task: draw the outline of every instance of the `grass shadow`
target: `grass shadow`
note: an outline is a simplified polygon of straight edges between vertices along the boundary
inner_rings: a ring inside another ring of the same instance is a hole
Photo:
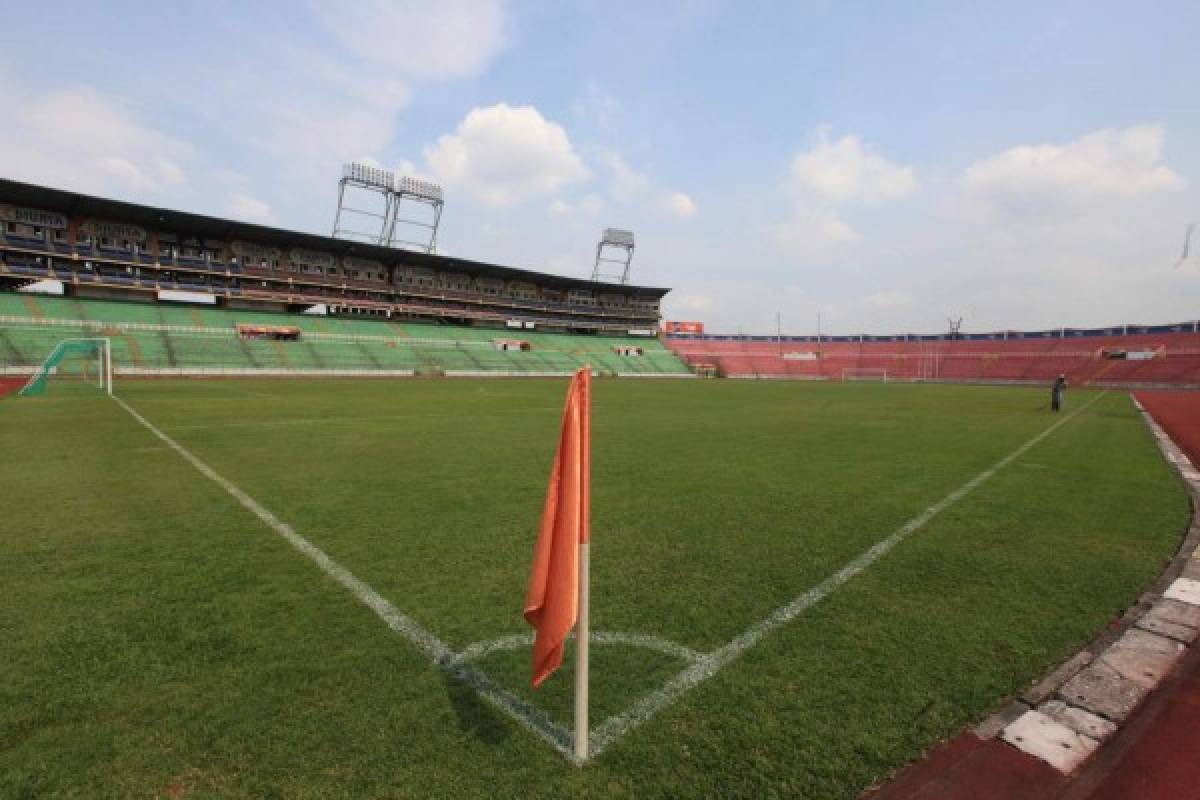
[[[471,687],[449,671],[442,671],[442,678],[445,684],[447,695],[458,718],[459,727],[474,736],[482,742],[489,745],[499,744],[509,737],[511,732],[507,721]]]

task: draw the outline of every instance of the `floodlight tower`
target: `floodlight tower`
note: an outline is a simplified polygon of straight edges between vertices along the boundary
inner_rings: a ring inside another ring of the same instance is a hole
[[[396,247],[405,246],[431,253],[435,251],[438,228],[444,204],[443,189],[439,185],[405,176],[399,176],[394,179],[392,195],[392,218],[388,234],[388,245]],[[396,238],[396,224],[405,226],[405,230],[416,228],[428,232],[419,241],[406,238]],[[428,206],[430,214],[424,217],[416,212],[418,206]]]
[[[623,284],[628,284],[630,271],[635,245],[633,232],[614,228],[605,228],[596,250],[596,255],[592,277],[593,282],[602,281]],[[609,269],[601,265],[618,265],[621,269],[620,274],[610,273],[602,273],[601,269]]]
[[[336,238],[354,239],[384,246],[391,237],[391,230],[394,226],[395,204],[393,193],[394,177],[391,172],[359,163],[344,164],[343,173],[339,183],[337,211],[332,235]],[[346,196],[348,187],[361,199],[373,205],[371,209],[354,208],[346,204]],[[363,219],[369,220],[363,226],[374,230],[357,230],[350,225],[363,225]]]
[[[396,176],[391,172],[362,164],[353,163],[344,165],[342,177],[339,182],[338,205],[333,232],[334,237],[358,240],[389,247],[405,247],[431,253],[435,250],[437,233],[444,204],[442,188],[434,183],[417,180],[407,176]],[[358,208],[347,205],[347,188],[360,199],[372,204],[370,208]],[[397,235],[397,225],[423,229],[426,233],[417,238],[411,234]],[[416,213],[416,206],[428,206],[432,216]],[[358,230],[350,220],[357,220],[361,226],[363,218],[369,221],[364,226],[369,230]]]

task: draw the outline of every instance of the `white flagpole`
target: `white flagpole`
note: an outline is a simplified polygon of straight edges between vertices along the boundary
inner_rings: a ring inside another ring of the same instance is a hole
[[[575,692],[575,730],[574,753],[577,760],[582,761],[587,759],[589,731],[588,716],[588,654],[590,633],[589,626],[589,543],[584,542],[579,545],[579,587],[576,641],[577,658]]]

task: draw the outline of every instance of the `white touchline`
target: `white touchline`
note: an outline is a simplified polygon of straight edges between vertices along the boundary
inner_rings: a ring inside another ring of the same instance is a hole
[[[954,504],[1105,395],[1106,389],[1069,415],[1057,421],[993,465],[903,525],[893,533],[858,556],[833,575],[780,608],[724,645],[709,653],[683,670],[659,689],[642,698],[627,711],[609,718],[593,730],[589,739],[589,751],[593,759],[613,742],[673,703],[684,694],[711,677],[754,645],[767,634],[790,621],[837,590],[939,514]]]
[[[114,396],[114,400],[135,419],[205,476],[217,484],[247,509],[371,609],[391,629],[402,636],[424,653],[438,667],[447,671],[474,689],[483,697],[549,743],[566,758],[573,761],[571,732],[554,722],[544,713],[496,684],[478,668],[464,662],[452,648],[401,611],[374,590],[235,485],[220,475],[188,450],[162,432],[122,400]]]

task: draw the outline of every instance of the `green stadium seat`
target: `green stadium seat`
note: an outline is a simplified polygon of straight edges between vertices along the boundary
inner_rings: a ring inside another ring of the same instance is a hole
[[[687,373],[687,367],[657,340],[576,335],[363,318],[331,317],[185,305],[26,295],[0,292],[0,316],[23,319],[21,323],[0,325],[0,364],[21,362],[26,365],[37,364],[65,337],[105,335],[112,338],[115,366],[148,369],[355,369],[524,373],[569,372],[586,363],[605,373]],[[238,324],[299,327],[303,333],[299,341],[243,340],[234,333]],[[531,343],[529,351],[501,351],[492,346],[495,339],[522,339]],[[642,357],[618,357],[613,348],[633,343],[646,350]],[[78,325],[46,325],[46,320],[71,321]]]

